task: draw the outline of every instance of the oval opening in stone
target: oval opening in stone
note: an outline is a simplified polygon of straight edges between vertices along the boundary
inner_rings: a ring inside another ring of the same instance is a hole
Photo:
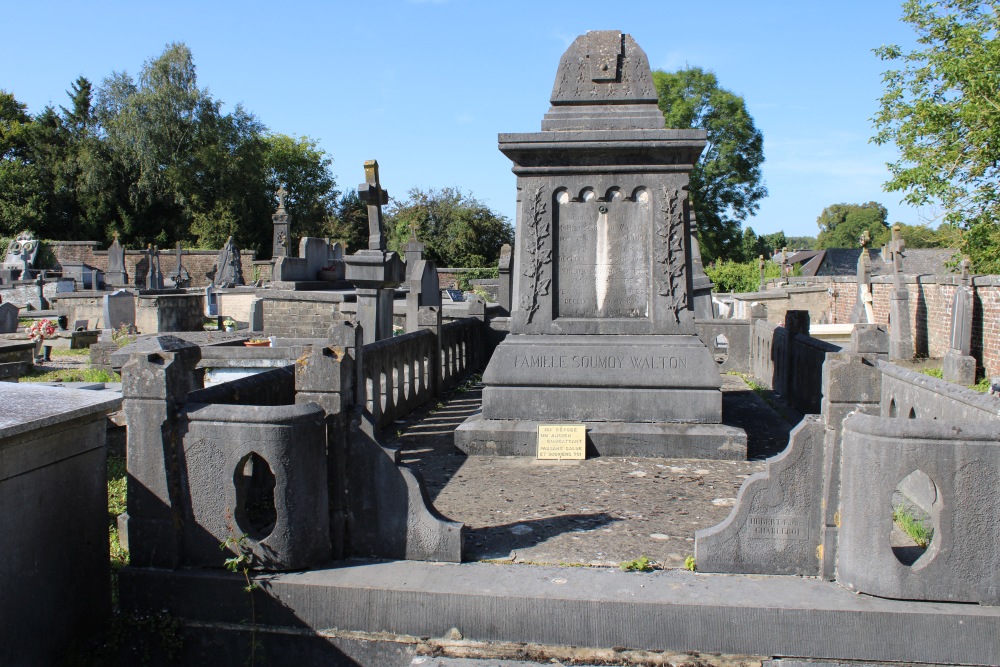
[[[934,539],[937,529],[938,510],[940,503],[938,488],[931,478],[918,468],[902,479],[893,491],[891,497],[892,528],[890,543],[894,555],[901,564],[911,567],[920,567],[931,559],[938,549]]]
[[[716,363],[721,365],[721,364],[725,363],[729,355],[729,342],[727,336],[720,334],[716,336],[712,340],[711,352]]]
[[[277,517],[274,494],[276,483],[275,477],[266,460],[254,451],[240,459],[234,474],[234,481],[237,507],[235,517],[238,528],[249,537],[255,540],[263,540],[273,531]]]

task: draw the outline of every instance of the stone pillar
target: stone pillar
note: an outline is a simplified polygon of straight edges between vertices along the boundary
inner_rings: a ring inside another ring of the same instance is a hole
[[[440,305],[418,308],[418,328],[432,331],[435,336],[435,345],[434,360],[431,364],[431,384],[433,396],[440,397],[443,393],[441,351],[442,309]]]
[[[277,260],[278,258],[288,256],[288,247],[291,241],[290,236],[290,219],[285,207],[285,200],[287,193],[284,187],[280,187],[276,194],[278,198],[278,208],[272,216],[273,230],[273,244],[272,259]],[[219,269],[221,272],[222,268],[220,265]]]
[[[902,239],[900,226],[897,222],[892,229],[892,239],[887,245],[886,250],[893,263],[893,286],[890,293],[889,335],[889,358],[893,360],[911,360],[914,356],[914,350],[909,311],[909,293],[903,280],[902,267],[903,251],[906,243]]]
[[[786,345],[783,351],[782,364],[774,389],[787,398],[792,387],[792,379],[794,375],[794,360],[795,338],[799,333],[808,335],[810,327],[810,320],[809,311],[797,310],[788,310],[785,315]]]
[[[127,429],[127,473],[128,477],[127,528],[131,565],[139,567],[177,568],[181,562],[183,521],[181,473],[182,437],[177,431],[177,414],[188,393],[202,386],[202,373],[194,368],[200,358],[200,347],[172,337],[161,337],[157,339],[165,349],[153,353],[133,355],[122,369],[122,388]]]

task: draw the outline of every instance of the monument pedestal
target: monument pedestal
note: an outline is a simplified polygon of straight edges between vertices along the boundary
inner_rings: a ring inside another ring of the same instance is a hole
[[[721,425],[722,408],[721,379],[710,351],[695,335],[510,335],[496,350],[484,374],[483,411],[456,429],[455,445],[469,454],[534,456],[538,423],[583,422],[587,428],[588,450],[592,455],[746,459],[746,435],[742,430]]]

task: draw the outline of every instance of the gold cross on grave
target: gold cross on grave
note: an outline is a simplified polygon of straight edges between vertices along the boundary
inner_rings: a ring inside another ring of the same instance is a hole
[[[358,185],[358,195],[361,200],[366,202],[369,222],[369,250],[376,250],[385,251],[386,247],[383,232],[383,220],[381,206],[388,204],[388,192],[382,189],[379,181],[378,164],[376,160],[369,160],[364,163],[366,182]]]

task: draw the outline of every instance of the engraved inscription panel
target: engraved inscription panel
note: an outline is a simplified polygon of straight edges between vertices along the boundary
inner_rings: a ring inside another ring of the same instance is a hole
[[[580,318],[612,317],[617,318],[641,318],[649,316],[649,290],[651,209],[649,192],[643,188],[637,189],[632,196],[626,196],[615,187],[600,196],[586,188],[575,198],[565,191],[557,193],[555,210],[558,250],[558,316]]]

